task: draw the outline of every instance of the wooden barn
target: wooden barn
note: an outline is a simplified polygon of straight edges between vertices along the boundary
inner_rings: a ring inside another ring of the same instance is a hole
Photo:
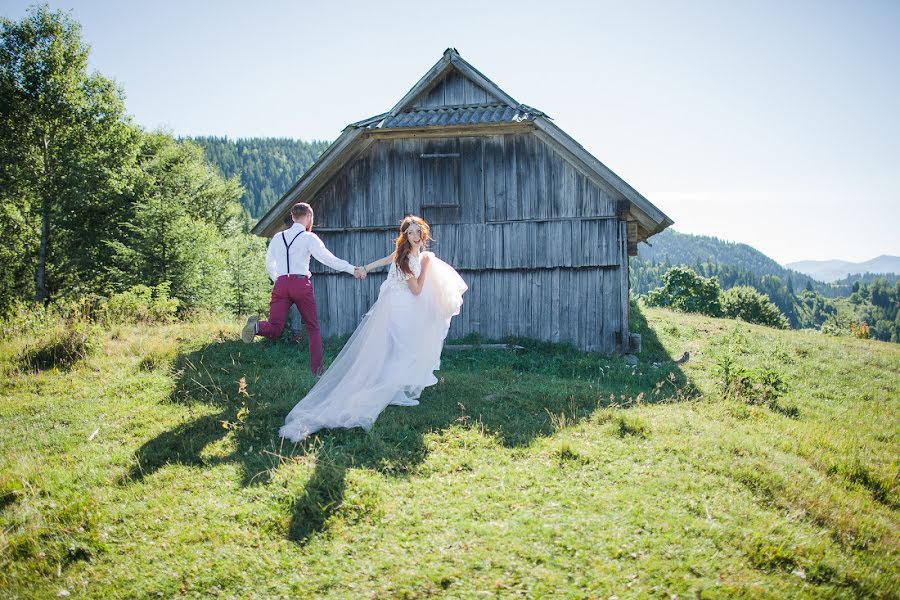
[[[545,113],[516,101],[462,58],[455,49],[450,49],[390,111],[349,125],[317,161],[255,226],[255,234],[270,237],[284,228],[283,221],[293,203],[304,201],[315,207],[315,230],[335,255],[360,265],[390,253],[400,220],[407,214],[419,214],[432,225],[434,253],[456,267],[469,285],[461,314],[453,321],[450,338],[475,332],[491,339],[516,336],[571,343],[583,349],[608,353],[628,351],[632,340],[628,330],[629,256],[635,256],[637,244],[670,225],[673,221],[555,125]],[[350,334],[375,298],[383,277],[375,274],[361,282],[311,261],[320,325],[324,336]]]

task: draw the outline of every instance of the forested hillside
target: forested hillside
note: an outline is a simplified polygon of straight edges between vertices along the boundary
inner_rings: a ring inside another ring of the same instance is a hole
[[[742,286],[749,286],[768,296],[788,320],[791,328],[827,328],[833,333],[851,334],[851,326],[861,334],[885,341],[897,341],[896,304],[900,294],[897,275],[859,275],[831,283],[825,283],[784,267],[749,245],[726,241],[714,237],[685,234],[670,229],[652,237],[649,244],[639,244],[638,257],[631,259],[631,291],[634,296],[645,295],[663,285],[663,276],[674,266],[685,265],[702,277],[716,278],[723,291]]]
[[[299,178],[316,160],[328,146],[330,142],[314,140],[310,142],[285,138],[250,138],[230,139],[226,137],[195,137],[190,139],[204,149],[208,162],[217,168],[226,179],[238,175],[245,194],[239,200],[254,220],[260,218]]]

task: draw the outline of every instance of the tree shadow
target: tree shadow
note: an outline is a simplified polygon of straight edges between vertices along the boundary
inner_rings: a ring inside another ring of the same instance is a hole
[[[233,462],[241,466],[243,486],[268,484],[271,475],[284,460],[299,456],[313,459],[315,466],[301,494],[294,500],[287,536],[301,546],[328,527],[329,519],[343,507],[349,469],[369,469],[397,479],[413,475],[428,456],[427,436],[457,427],[476,427],[507,448],[523,447],[540,437],[554,436],[560,415],[571,425],[590,417],[597,410],[612,406],[627,408],[633,403],[683,399],[691,384],[667,353],[638,310],[633,309],[632,330],[642,334],[642,366],[627,367],[621,358],[582,352],[570,346],[509,338],[525,350],[473,351],[444,352],[439,384],[425,390],[419,407],[388,407],[368,433],[360,429],[320,431],[298,445],[282,442],[277,433],[284,417],[313,385],[305,346],[265,342],[247,345],[232,341],[215,343],[180,357],[175,364],[176,384],[169,399],[203,413],[145,443],[138,451],[128,479],[141,480],[168,464],[204,466]],[[345,340],[326,340],[326,364],[334,358]],[[662,361],[666,368],[650,369],[650,361]]]

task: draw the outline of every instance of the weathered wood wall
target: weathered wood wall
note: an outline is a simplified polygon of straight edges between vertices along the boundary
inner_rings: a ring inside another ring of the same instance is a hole
[[[583,217],[615,216],[620,194],[611,188],[602,187],[580,173],[561,156],[530,132],[482,137],[387,139],[377,141],[316,194],[311,203],[317,209],[316,222],[320,228],[353,228],[397,225],[405,214],[419,214],[432,222],[474,223]]]
[[[453,338],[475,332],[489,338],[517,336],[572,343],[581,348],[608,353],[619,350],[627,333],[628,305],[627,225],[615,213],[620,194],[583,176],[551,148],[529,132],[477,137],[379,139],[324,187],[314,198],[317,232],[335,255],[360,265],[391,253],[399,220],[408,213],[423,215],[433,226],[433,251],[458,269],[469,284],[462,313],[454,320],[450,334]],[[325,336],[349,334],[375,299],[383,274],[373,274],[364,283],[311,262],[321,330]]]
[[[471,104],[484,104],[500,102],[500,100],[466,77],[461,74],[454,68],[434,87],[412,105],[416,108],[422,108]]]
[[[618,267],[621,263],[619,240],[620,221],[613,218],[596,218],[546,221],[529,221],[479,224],[435,224],[431,229],[433,240],[430,246],[437,255],[458,269],[513,269],[602,266]],[[378,230],[317,231],[318,235],[334,254],[351,262],[363,264],[385,256],[392,251],[398,230],[392,227]],[[313,273],[325,273],[331,270],[312,260],[310,266]]]
[[[515,336],[570,343],[585,350],[612,353],[619,349],[627,316],[623,310],[620,294],[609,294],[624,284],[620,268],[556,268],[552,269],[459,271],[469,286],[460,315],[452,321],[450,338],[476,333],[491,339]],[[320,327],[324,336],[346,335],[352,332],[363,315],[377,298],[378,289],[385,277],[384,273],[373,273],[364,281],[357,281],[347,274],[316,274],[312,280],[317,303]]]

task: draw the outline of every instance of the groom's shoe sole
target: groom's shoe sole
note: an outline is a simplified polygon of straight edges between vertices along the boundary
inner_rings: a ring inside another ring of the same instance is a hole
[[[248,318],[248,319],[246,324],[243,329],[241,334],[241,338],[244,343],[252,343],[256,335],[256,330],[259,319],[260,318],[256,316],[252,316]]]

